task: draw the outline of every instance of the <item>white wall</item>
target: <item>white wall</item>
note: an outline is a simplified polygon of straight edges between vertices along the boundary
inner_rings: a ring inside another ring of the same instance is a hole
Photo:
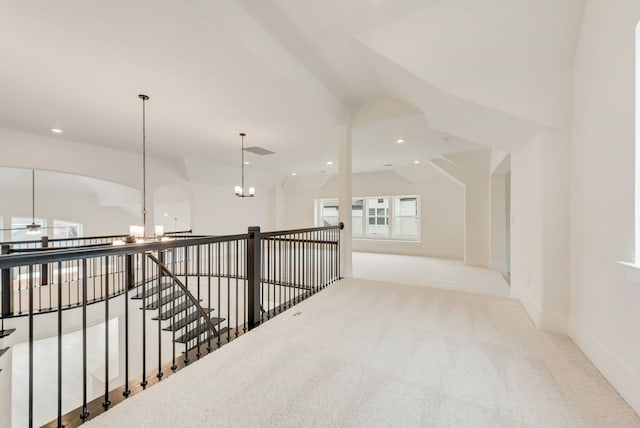
[[[490,254],[489,267],[502,273],[503,275],[507,273],[507,247],[506,243],[507,239],[507,223],[508,219],[506,218],[507,208],[506,206],[507,202],[507,179],[506,175],[491,175],[490,182]]]
[[[390,171],[353,174],[352,191],[353,196],[420,195],[421,235],[420,242],[405,242],[358,239],[353,240],[353,251],[377,252],[455,258],[462,259],[464,251],[464,190],[445,177],[439,177],[428,182],[415,184]],[[285,186],[286,228],[311,227],[314,223],[314,200],[318,198],[337,198],[337,177],[315,176],[317,177],[290,177]]]
[[[179,230],[192,228],[200,233],[240,233],[252,225],[259,225],[268,229],[273,226],[269,223],[270,193],[277,180],[275,176],[252,171],[250,176],[257,189],[257,198],[238,198],[233,195],[233,187],[238,177],[238,168],[219,164],[202,159],[159,159],[150,154],[148,158],[147,193],[148,223],[165,224],[165,230],[174,230],[173,218],[178,217],[177,226]],[[0,149],[3,153],[0,166],[63,172],[75,176],[95,178],[140,189],[142,184],[141,155],[69,141],[59,138],[41,136],[0,128]],[[45,201],[45,195],[37,195],[39,207],[58,205],[55,210],[69,210],[73,216],[64,219],[72,220],[76,217],[92,219],[85,223],[85,234],[110,234],[127,231],[129,224],[140,224],[139,199],[134,202],[101,201],[101,209],[84,211],[83,205],[70,200],[64,204]],[[27,207],[29,216],[31,203],[4,199],[2,204],[16,204]],[[118,206],[131,214],[123,218],[117,210]],[[24,156],[30,152],[37,153],[37,156]],[[165,219],[162,215],[165,211],[170,215]],[[36,216],[42,215],[39,208]]]
[[[567,318],[569,310],[569,230],[568,202],[569,196],[569,145],[568,136],[550,131],[540,131],[522,144],[519,150],[511,155],[511,277],[512,295],[519,298],[535,325],[545,330],[565,333],[567,329]]]
[[[491,209],[490,200],[490,165],[492,152],[486,149],[446,154],[429,162],[452,180],[464,187],[464,263],[468,265],[488,267],[490,255],[490,213]]]
[[[542,169],[542,146],[534,142],[522,146],[517,152],[511,154],[512,175],[511,192],[511,249],[512,253],[511,262],[511,288],[513,297],[518,297],[534,321],[541,311],[542,293],[542,256],[541,252],[542,242],[542,226],[541,221],[542,193],[540,176]]]
[[[38,193],[36,200],[36,210],[35,217],[40,218],[45,218],[48,226],[53,226],[53,219],[82,223],[84,236],[91,236],[122,233],[127,233],[129,229],[129,224],[137,224],[138,218],[127,211],[114,207],[105,207],[100,205],[96,196],[90,193],[78,192],[66,192],[47,190]],[[0,186],[0,200],[4,201],[0,207],[0,215],[3,219],[4,228],[9,228],[11,223],[11,217],[26,217],[31,218],[31,190],[10,188]],[[2,241],[7,241],[11,239],[11,231],[5,231]],[[47,229],[48,236],[53,237],[53,230]]]
[[[248,226],[259,226],[264,230],[271,230],[270,217],[270,189],[257,187],[256,196],[252,198],[238,198],[233,191],[233,187],[198,183],[194,183],[190,186],[194,194],[193,231],[197,234],[209,234],[218,235],[247,233]]]
[[[634,163],[636,143],[634,139],[635,49],[635,30],[640,17],[640,2],[625,0],[592,0],[587,3],[582,30],[574,66],[574,117],[571,147],[571,314],[569,322],[569,334],[634,409],[640,413],[640,341],[638,333],[640,322],[640,284],[629,283],[624,270],[616,261],[634,259]]]

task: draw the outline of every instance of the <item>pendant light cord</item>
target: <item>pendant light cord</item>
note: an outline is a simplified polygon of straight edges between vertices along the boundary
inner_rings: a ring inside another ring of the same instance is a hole
[[[146,107],[146,102],[149,98],[147,95],[141,94],[137,96],[142,100],[142,138],[143,142],[142,149],[142,213],[142,224],[144,231],[145,235],[147,234],[146,225],[146,216],[147,212],[146,207]]]
[[[245,194],[244,175],[244,141],[245,133],[240,133],[241,139],[241,169],[242,173],[241,182],[242,190],[241,190],[243,195]]]
[[[32,224],[35,224],[35,172],[32,168]]]

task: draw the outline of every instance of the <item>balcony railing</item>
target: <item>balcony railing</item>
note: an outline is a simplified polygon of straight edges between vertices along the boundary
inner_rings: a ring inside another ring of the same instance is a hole
[[[261,233],[260,228],[250,228],[246,234],[202,237],[183,236],[179,239],[116,246],[103,244],[42,250],[19,250],[0,256],[2,324],[3,335],[10,330],[4,324],[21,331],[29,349],[28,388],[28,425],[42,424],[54,418],[50,426],[76,426],[136,392],[157,382],[203,355],[216,349],[326,287],[340,278],[340,226]],[[34,340],[46,334],[48,328],[57,341],[57,394],[44,396],[34,394],[38,379],[34,378]],[[83,377],[81,390],[63,390],[63,336],[70,322],[76,322],[83,335],[81,360]],[[87,328],[100,321],[104,322],[104,344],[103,388],[100,392],[89,386]],[[41,408],[38,400],[57,400],[57,413],[43,420],[41,415],[34,416],[34,407]],[[124,338],[119,344],[110,343],[109,320],[116,317],[123,322],[117,327]],[[62,407],[71,395],[77,398],[76,409]],[[118,364],[114,364],[109,350],[118,345]],[[116,379],[109,372],[118,368]],[[43,271],[48,281],[42,282]]]

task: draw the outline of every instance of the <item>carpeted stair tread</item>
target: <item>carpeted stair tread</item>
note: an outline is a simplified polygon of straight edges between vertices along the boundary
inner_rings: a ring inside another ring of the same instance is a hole
[[[14,332],[15,332],[15,329],[11,328],[12,329],[8,329],[0,330],[0,338],[3,338],[8,336]]]
[[[160,300],[160,306],[164,306],[171,303],[175,300],[185,295],[181,290],[179,291],[173,292],[169,294],[162,296]],[[148,305],[143,308],[149,310],[158,309],[159,306],[157,298],[147,304]]]
[[[171,318],[175,315],[179,314],[187,309],[195,311],[195,306],[190,302],[192,301],[187,300],[175,305],[175,307],[170,307],[165,311],[161,313],[159,317],[157,315],[152,318],[154,320],[166,320]],[[208,308],[202,308],[206,311]]]
[[[149,298],[153,296],[158,293],[158,289],[159,287],[161,292],[173,286],[173,282],[171,281],[163,282],[158,288],[157,281],[158,280],[155,280],[156,284],[152,287],[146,290],[146,298]],[[133,296],[132,299],[143,299],[142,290],[140,290],[137,295]],[[176,289],[180,289],[179,288],[176,284]]]
[[[192,340],[197,338],[203,334],[204,334],[211,330],[205,322],[198,327],[194,328],[178,338],[174,339],[176,343],[186,343]],[[223,332],[226,332],[226,327],[217,331],[220,336]],[[215,336],[212,332],[212,337],[216,337]]]
[[[187,326],[192,323],[196,322],[200,318],[202,318],[202,322],[205,322],[199,311],[194,311],[187,316],[182,318],[173,323],[162,330],[169,331],[177,331]],[[217,325],[224,321],[224,318],[210,317],[211,321],[216,325]],[[213,312],[215,309],[209,309],[209,312]]]

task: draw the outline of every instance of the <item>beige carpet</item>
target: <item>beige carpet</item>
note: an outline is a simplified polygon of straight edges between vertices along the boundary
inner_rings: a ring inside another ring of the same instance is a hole
[[[510,293],[510,287],[504,278],[499,272],[485,268],[465,265],[461,260],[429,257],[371,253],[353,252],[353,277],[406,284],[441,288],[478,293],[487,295],[508,297]]]
[[[519,304],[513,300],[452,291],[355,279],[348,279],[331,287],[150,389],[129,399],[88,423],[92,427],[115,427],[135,425],[139,427],[561,427],[640,427],[640,419],[568,338],[536,331]]]

